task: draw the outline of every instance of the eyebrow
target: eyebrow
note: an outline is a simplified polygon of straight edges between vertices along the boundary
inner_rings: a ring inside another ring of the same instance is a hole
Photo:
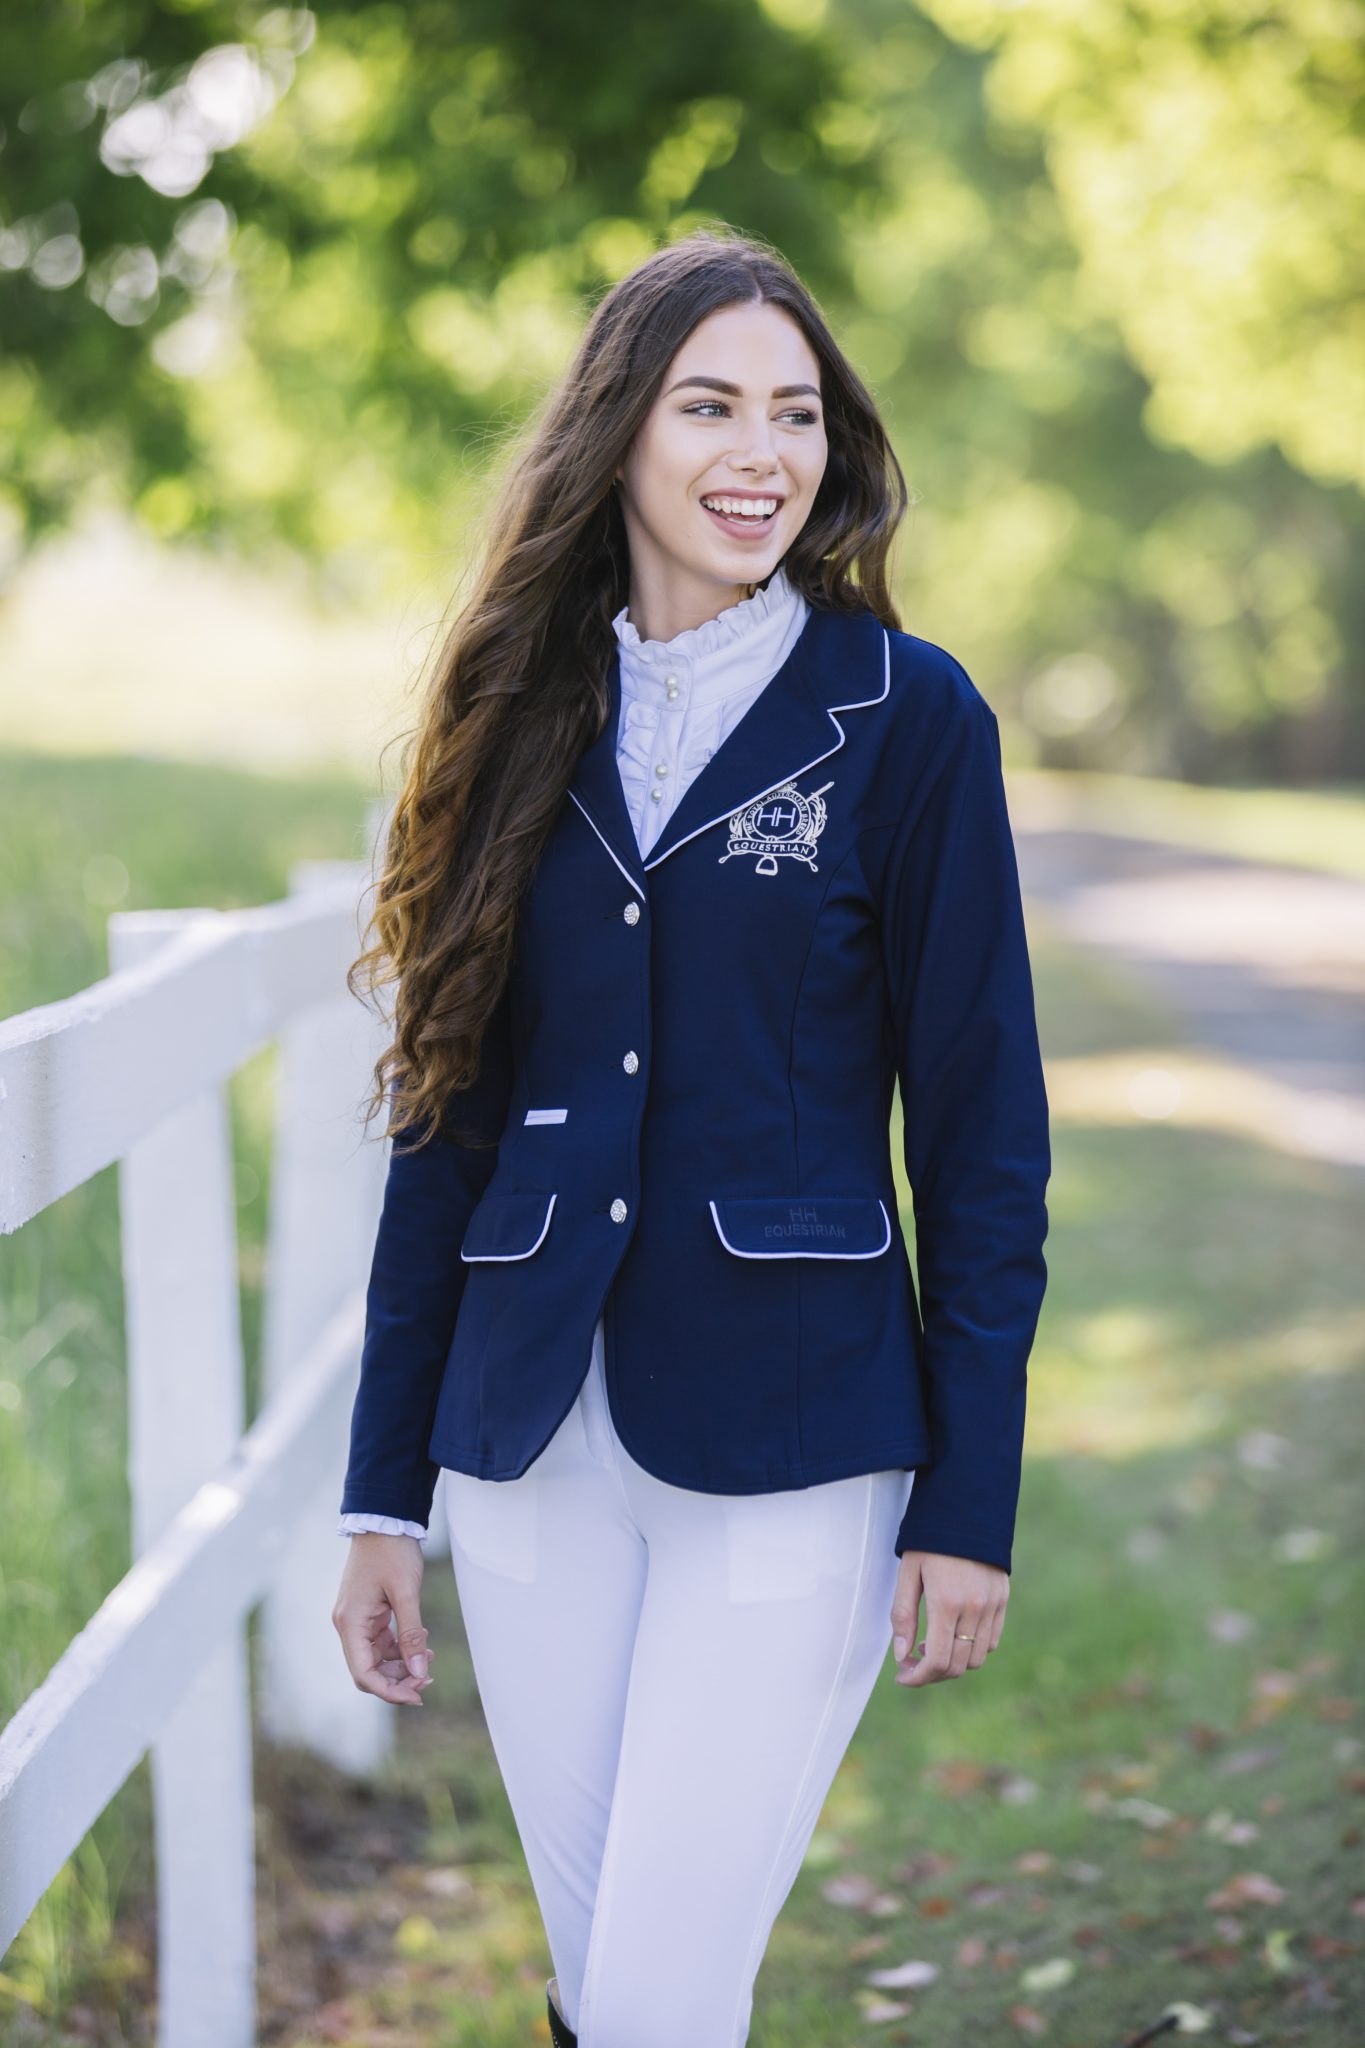
[[[741,386],[718,378],[698,375],[679,380],[664,395],[688,385],[698,385],[736,397],[743,396]],[[801,395],[821,396],[819,389],[809,384],[793,384],[773,388],[772,397],[785,398]]]

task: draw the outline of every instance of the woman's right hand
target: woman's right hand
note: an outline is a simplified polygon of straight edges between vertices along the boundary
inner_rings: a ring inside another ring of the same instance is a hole
[[[348,1537],[349,1553],[331,1619],[339,1634],[347,1664],[357,1688],[398,1705],[423,1705],[422,1693],[432,1681],[429,1668],[435,1653],[427,1648],[427,1632],[420,1620],[420,1591],[425,1563],[421,1543],[412,1535],[365,1532]]]

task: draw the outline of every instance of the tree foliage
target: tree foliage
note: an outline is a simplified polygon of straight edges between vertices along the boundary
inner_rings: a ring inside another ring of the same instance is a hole
[[[1034,734],[1044,756],[1218,774],[1339,774],[1365,754],[1360,668],[1365,625],[1349,571],[1361,523],[1365,362],[1360,305],[1360,9],[1353,1],[997,0],[689,0],[672,14],[488,0],[354,0],[316,12],[196,0],[52,0],[0,18],[0,535],[14,560],[97,486],[120,491],[156,533],[301,554],[344,592],[371,595],[452,558],[491,449],[560,371],[594,296],[667,235],[716,217],[765,235],[797,264],[884,405],[917,495],[899,571],[908,624],[960,649]]]

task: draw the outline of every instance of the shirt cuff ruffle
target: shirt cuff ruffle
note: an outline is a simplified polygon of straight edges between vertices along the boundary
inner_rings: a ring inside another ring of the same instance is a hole
[[[407,1534],[425,1542],[429,1536],[429,1528],[419,1522],[381,1515],[356,1512],[341,1515],[337,1533],[341,1535],[364,1533]]]

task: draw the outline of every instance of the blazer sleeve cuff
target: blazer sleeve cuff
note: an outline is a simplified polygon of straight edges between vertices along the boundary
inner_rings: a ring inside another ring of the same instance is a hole
[[[895,1550],[898,1555],[909,1549],[930,1553],[962,1557],[997,1567],[1010,1575],[1012,1568],[1012,1542],[998,1532],[950,1521],[936,1523],[927,1519],[916,1520],[913,1499],[901,1524],[895,1543]]]

